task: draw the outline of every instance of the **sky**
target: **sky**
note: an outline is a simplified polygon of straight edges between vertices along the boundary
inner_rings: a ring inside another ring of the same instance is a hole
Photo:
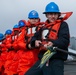
[[[76,31],[75,33],[76,29],[76,0],[0,0],[0,32],[4,34],[7,29],[12,29],[15,24],[18,24],[18,21],[23,19],[27,21],[28,19],[28,13],[32,10],[36,10],[38,12],[41,19],[41,21],[45,21],[46,19],[45,15],[43,14],[42,14],[45,10],[46,5],[51,2],[54,2],[58,5],[61,12],[68,12],[72,11],[73,13],[70,18],[66,21],[68,23],[69,27],[70,35],[71,37],[74,36],[76,37]]]

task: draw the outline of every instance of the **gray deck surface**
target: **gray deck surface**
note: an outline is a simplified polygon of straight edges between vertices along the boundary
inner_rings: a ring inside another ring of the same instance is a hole
[[[65,62],[64,71],[64,75],[76,75],[76,61],[72,62]]]

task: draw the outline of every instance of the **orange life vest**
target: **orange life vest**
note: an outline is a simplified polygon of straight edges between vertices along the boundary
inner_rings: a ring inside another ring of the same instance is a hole
[[[66,15],[61,19],[55,21],[55,22],[49,24],[48,25],[46,20],[45,24],[47,24],[44,26],[48,28],[51,27],[51,29],[48,36],[48,39],[53,39],[54,40],[58,39],[58,32],[62,21],[63,22],[65,20],[67,20],[72,14],[72,12],[69,12],[65,13],[61,13]]]
[[[26,33],[26,29],[27,28],[23,27],[21,32],[20,32],[19,36],[17,40],[17,43],[20,49],[25,49],[26,47],[26,42],[25,37]]]
[[[18,49],[19,49],[17,44],[17,40],[19,36],[19,28],[17,28],[18,31],[15,35],[14,32],[15,30],[13,28],[12,37],[12,46],[16,52]]]
[[[28,41],[28,43],[33,35],[34,37],[34,33],[37,31],[43,26],[44,22],[40,22],[40,21],[37,23],[33,25],[32,26],[28,20],[27,25],[27,37],[29,38]]]

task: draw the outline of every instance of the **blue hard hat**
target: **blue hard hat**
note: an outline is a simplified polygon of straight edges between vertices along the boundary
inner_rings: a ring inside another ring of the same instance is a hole
[[[19,27],[24,27],[25,25],[25,24],[21,19],[18,23]]]
[[[16,26],[15,24],[13,28],[18,28],[20,27],[16,24]]]
[[[4,39],[5,38],[3,34],[1,32],[0,34],[0,41]]]
[[[5,34],[12,34],[12,30],[8,29],[9,30],[6,30]]]
[[[56,13],[60,13],[60,11],[58,6],[55,2],[51,2],[48,4],[47,5],[45,9],[45,13],[44,11],[43,14],[56,12]]]
[[[28,14],[28,18],[39,18],[39,15],[37,11],[33,10]]]

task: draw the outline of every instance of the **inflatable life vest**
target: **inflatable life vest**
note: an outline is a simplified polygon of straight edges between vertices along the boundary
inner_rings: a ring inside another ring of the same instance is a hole
[[[34,34],[36,32],[43,26],[44,22],[40,22],[40,21],[33,25],[32,26],[28,20],[27,25],[27,37],[29,38],[28,41],[29,42],[31,38]]]
[[[26,28],[24,26],[21,31],[17,40],[18,45],[20,48],[21,49],[25,49],[26,47],[26,42],[25,38],[26,32]]]
[[[5,41],[6,46],[8,49],[11,48],[12,44],[12,36],[11,35],[7,35]]]
[[[18,48],[17,40],[19,36],[19,29],[17,27],[17,29],[13,29],[12,38],[12,46],[16,51],[20,48]],[[17,33],[15,35],[14,32],[16,30],[17,30]]]
[[[53,39],[54,40],[58,39],[58,32],[62,21],[63,22],[64,20],[67,20],[72,15],[72,12],[62,13],[62,14],[65,14],[65,16],[61,19],[55,21],[55,22],[48,24],[47,21],[45,22],[46,25],[44,26],[50,30],[48,34],[48,39]],[[49,28],[50,28],[50,29]]]
[[[26,28],[24,27],[23,27],[19,34],[18,41],[24,41],[26,32]]]
[[[32,37],[36,31],[36,25],[31,25],[29,21],[27,23],[27,35],[28,37]]]

